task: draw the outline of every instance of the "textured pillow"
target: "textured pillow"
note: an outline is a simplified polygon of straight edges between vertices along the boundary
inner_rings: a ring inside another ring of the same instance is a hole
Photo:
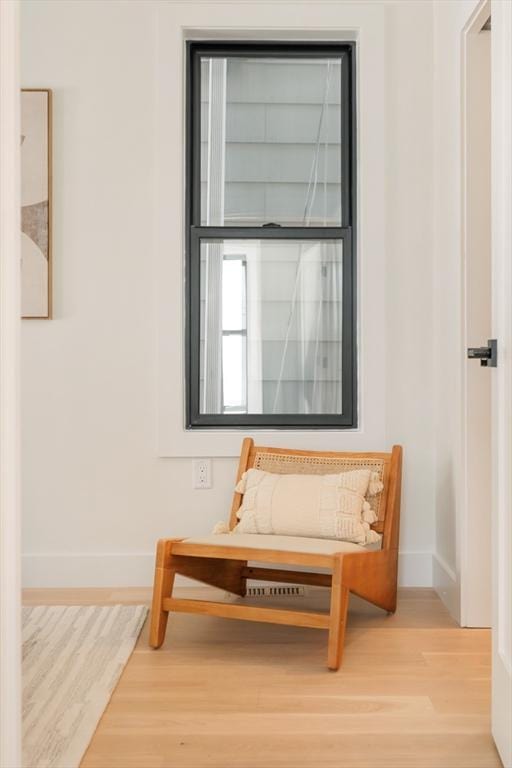
[[[365,498],[367,493],[377,493],[382,489],[382,485],[371,471],[366,469],[326,475],[301,475],[268,473],[257,469],[249,469],[242,477],[235,490],[243,495],[242,504],[237,514],[239,521],[233,532],[238,533],[270,534],[335,539],[361,544],[371,543],[380,540],[380,536],[369,527],[377,518]]]

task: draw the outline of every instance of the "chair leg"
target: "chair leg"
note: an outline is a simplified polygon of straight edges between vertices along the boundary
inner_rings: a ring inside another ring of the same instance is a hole
[[[349,589],[342,582],[342,570],[343,556],[337,556],[333,570],[332,579],[330,610],[330,621],[328,643],[328,668],[332,670],[338,670],[342,660],[345,633],[349,596]]]
[[[166,632],[168,617],[168,611],[164,611],[162,607],[164,599],[171,596],[174,582],[175,569],[171,567],[172,557],[171,551],[173,539],[161,539],[157,544],[153,594],[149,638],[149,644],[152,648],[157,649],[163,644]]]

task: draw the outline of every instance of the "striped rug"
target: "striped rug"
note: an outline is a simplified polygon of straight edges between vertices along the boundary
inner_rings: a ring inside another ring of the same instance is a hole
[[[74,768],[78,766],[121,674],[133,650],[147,613],[146,606],[48,606],[26,607],[23,612],[23,768]]]

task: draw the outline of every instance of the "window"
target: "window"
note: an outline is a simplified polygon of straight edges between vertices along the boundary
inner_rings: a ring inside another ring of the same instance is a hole
[[[274,427],[349,428],[357,425],[356,366],[355,248],[354,73],[352,44],[232,43],[188,43],[187,94],[187,427]]]

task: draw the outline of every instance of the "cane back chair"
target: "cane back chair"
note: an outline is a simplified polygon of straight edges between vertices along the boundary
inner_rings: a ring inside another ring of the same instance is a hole
[[[237,482],[248,468],[254,467],[270,472],[324,474],[367,468],[377,472],[383,484],[383,491],[369,500],[379,519],[371,527],[382,535],[381,549],[372,551],[358,545],[339,541],[289,537],[283,537],[229,533],[189,539],[161,539],[157,546],[149,643],[154,649],[159,648],[164,641],[169,612],[180,612],[211,615],[220,617],[328,629],[328,667],[335,671],[341,664],[350,592],[391,613],[396,609],[402,449],[395,445],[390,453],[323,452],[255,446],[251,438],[243,440]],[[329,612],[298,611],[233,603],[177,598],[172,595],[175,574],[179,574],[244,597],[250,579],[327,587],[331,589]],[[229,530],[235,527],[242,496],[235,491],[230,515]],[[300,571],[296,567],[307,567],[309,571]],[[322,573],[310,569],[322,568]]]

